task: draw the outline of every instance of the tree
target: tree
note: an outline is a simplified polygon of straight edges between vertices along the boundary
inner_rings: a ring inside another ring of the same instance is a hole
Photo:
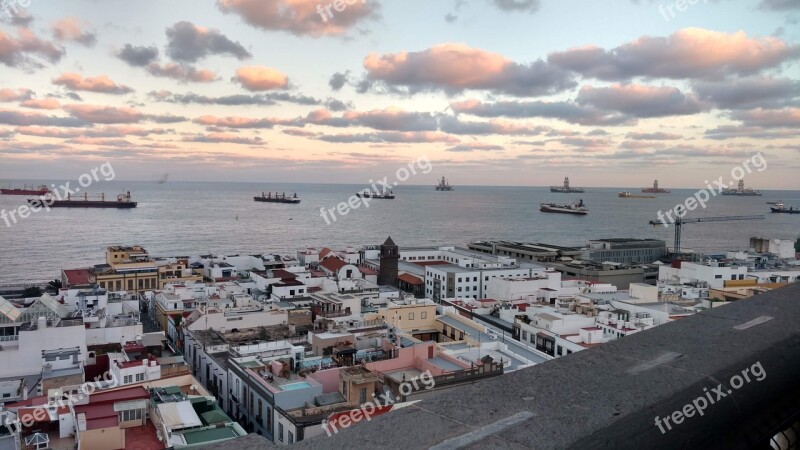
[[[48,282],[47,287],[47,291],[57,292],[63,287],[62,282],[60,279],[55,279],[53,280]]]
[[[180,326],[182,322],[182,318],[183,319],[181,315],[176,315],[174,316],[173,317],[173,321],[174,325],[177,330]]]
[[[30,286],[32,287],[28,287],[23,291],[22,296],[23,298],[38,297],[42,296],[42,292],[40,288],[36,286]]]
[[[800,252],[800,238],[798,238],[795,244],[795,248],[796,252]]]

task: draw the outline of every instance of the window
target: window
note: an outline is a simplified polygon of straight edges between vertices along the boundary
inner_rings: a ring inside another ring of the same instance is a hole
[[[478,277],[473,277],[473,281],[476,282],[478,281]]]
[[[132,375],[125,375],[123,379],[124,384],[129,384],[133,382],[133,378]]]
[[[279,441],[282,442],[284,441],[284,427],[282,423],[279,423],[278,426],[279,427],[278,436]]]
[[[427,319],[427,313],[428,312],[424,311],[422,312],[421,313],[420,318],[423,319]]]
[[[366,403],[367,401],[367,389],[365,388],[361,388],[359,391],[359,403],[362,404]]]
[[[410,313],[409,314],[409,320],[414,320],[414,313],[412,312]]]
[[[294,436],[292,432],[288,432],[288,443],[290,443],[290,444],[294,442]]]
[[[722,275],[715,275],[715,279],[721,279],[722,277]]]
[[[141,420],[143,416],[143,409],[132,409],[130,410],[126,410],[118,412],[118,418],[120,422],[124,422],[137,420]]]
[[[139,382],[144,381],[144,373],[137,373],[136,376],[136,381]]]

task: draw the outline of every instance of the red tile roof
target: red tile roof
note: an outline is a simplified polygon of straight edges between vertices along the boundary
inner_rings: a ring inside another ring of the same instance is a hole
[[[581,329],[589,331],[598,331],[602,329],[598,327],[586,327]]]
[[[358,267],[362,274],[367,275],[377,275],[378,273],[377,271],[371,268],[364,265],[359,265]]]
[[[276,278],[280,278],[282,280],[293,280],[297,278],[297,275],[288,271],[281,269],[273,269],[272,272],[272,277]]]
[[[332,250],[326,247],[322,247],[324,248],[319,252],[319,259],[321,260],[326,257],[326,256],[332,252]]]
[[[109,402],[114,402],[143,399],[149,399],[150,396],[147,390],[141,386],[136,386],[128,388],[110,391],[106,391],[93,394],[90,397],[90,405]]]
[[[406,273],[405,273],[398,276],[398,280],[402,281],[408,284],[415,286],[419,286],[424,284],[423,280],[413,275]]]
[[[336,257],[332,257],[326,259],[320,263],[321,266],[327,269],[332,272],[336,272],[348,264],[344,261]]]
[[[91,284],[91,273],[90,269],[64,269],[63,272],[65,276],[68,286],[72,286],[87,285]]]

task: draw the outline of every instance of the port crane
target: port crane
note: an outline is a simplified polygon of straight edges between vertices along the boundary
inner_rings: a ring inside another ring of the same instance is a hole
[[[674,254],[679,257],[681,249],[681,233],[683,224],[694,223],[731,221],[740,220],[756,220],[765,219],[765,216],[761,215],[743,215],[739,216],[719,216],[715,217],[685,218],[678,217],[674,223],[675,232],[674,243]],[[652,220],[648,223],[655,226],[664,224],[664,222],[657,220]]]

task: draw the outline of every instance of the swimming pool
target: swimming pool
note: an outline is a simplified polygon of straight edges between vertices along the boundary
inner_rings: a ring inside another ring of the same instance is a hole
[[[284,391],[289,391],[307,388],[311,386],[309,382],[305,381],[300,381],[302,382],[297,382],[283,385],[281,388]]]

